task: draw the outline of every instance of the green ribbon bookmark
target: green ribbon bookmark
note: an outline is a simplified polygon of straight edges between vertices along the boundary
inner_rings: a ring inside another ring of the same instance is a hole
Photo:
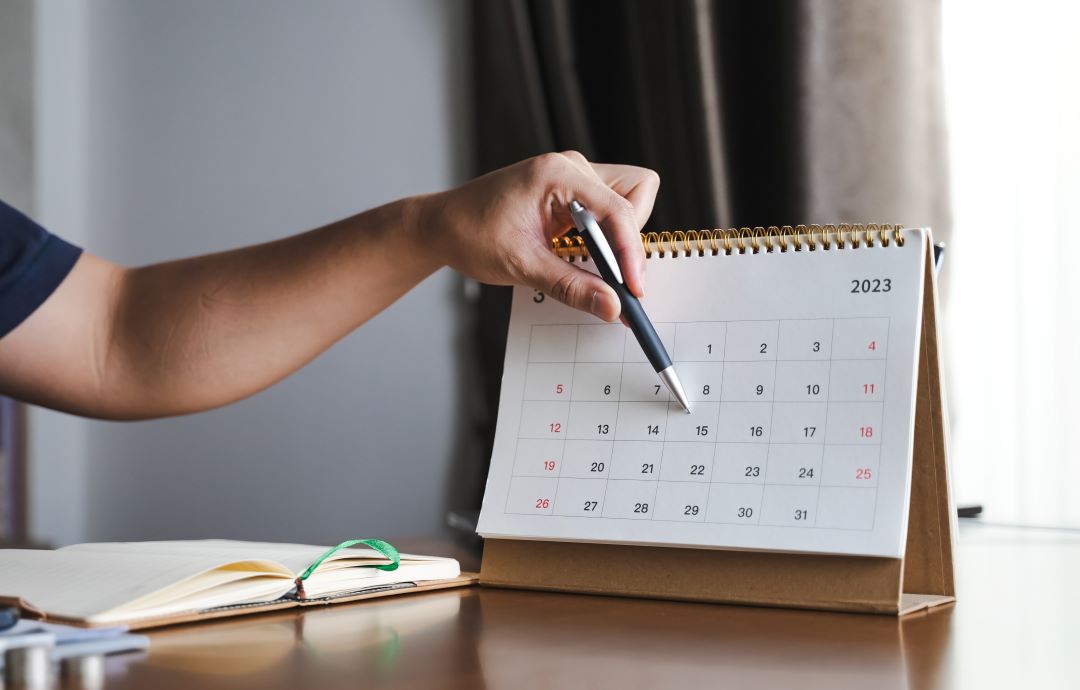
[[[396,548],[387,542],[377,539],[353,539],[344,542],[330,549],[321,556],[300,575],[298,579],[299,583],[309,578],[314,571],[328,558],[340,550],[359,544],[367,546],[389,559],[391,563],[380,565],[360,566],[364,567],[373,567],[385,571],[395,571],[400,565],[400,555]]]

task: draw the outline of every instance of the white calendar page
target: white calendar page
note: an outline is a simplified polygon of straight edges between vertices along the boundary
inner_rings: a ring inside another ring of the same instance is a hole
[[[927,236],[924,230],[904,230],[905,244],[854,248],[647,259],[645,308],[670,354],[694,408],[689,415],[673,402],[628,329],[571,309],[531,289],[515,288],[494,448],[478,532],[486,537],[581,541],[902,557],[905,542],[912,458],[915,382]]]

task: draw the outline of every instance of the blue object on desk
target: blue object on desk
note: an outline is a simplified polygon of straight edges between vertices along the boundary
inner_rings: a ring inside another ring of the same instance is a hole
[[[0,606],[0,632],[13,628],[18,622],[20,618],[20,611],[17,607],[7,606]]]

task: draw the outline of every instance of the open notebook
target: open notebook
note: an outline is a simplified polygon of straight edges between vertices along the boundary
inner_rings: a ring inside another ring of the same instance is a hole
[[[31,616],[89,626],[124,624],[138,628],[259,610],[339,602],[392,593],[466,585],[476,578],[461,575],[456,559],[400,554],[388,544],[374,540],[346,543],[351,548],[220,540],[178,541],[79,544],[54,551],[0,549],[0,601],[14,601]]]

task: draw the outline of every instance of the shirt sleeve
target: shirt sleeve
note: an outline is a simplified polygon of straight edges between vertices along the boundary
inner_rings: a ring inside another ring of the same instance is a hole
[[[81,249],[49,233],[36,223],[0,200],[0,339],[12,331],[33,313],[55,290],[68,275],[81,253]]]

